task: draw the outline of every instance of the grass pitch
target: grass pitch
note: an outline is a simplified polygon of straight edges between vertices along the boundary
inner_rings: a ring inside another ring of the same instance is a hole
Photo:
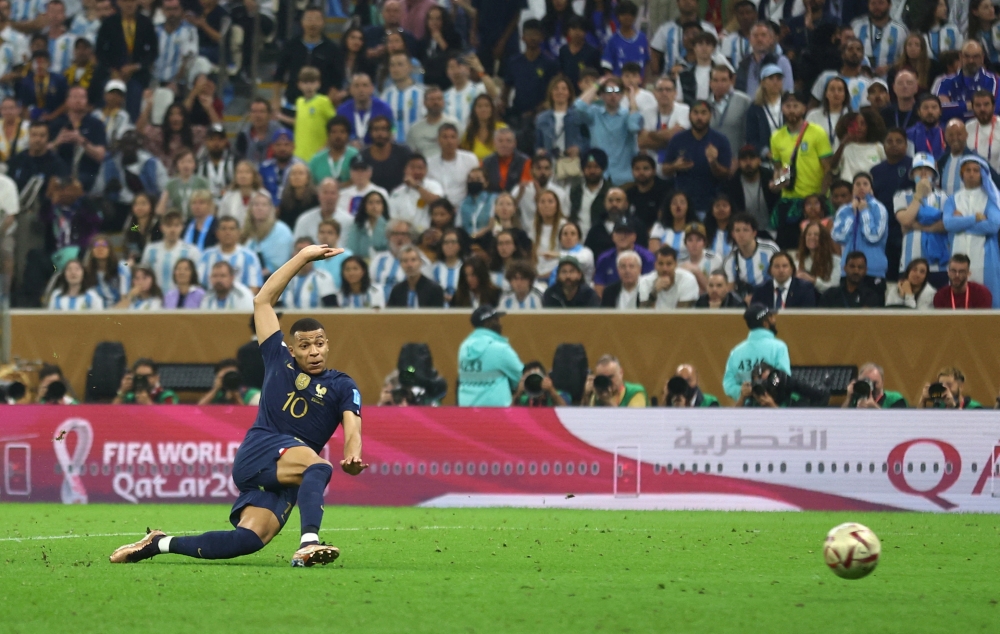
[[[293,570],[288,562],[297,545],[298,517],[292,517],[283,533],[258,554],[226,562],[205,562],[168,554],[136,565],[110,565],[106,557],[119,545],[135,540],[148,525],[172,533],[227,529],[228,506],[78,506],[2,504],[0,516],[0,632],[317,632],[754,632],[1000,632],[1000,516],[863,513],[604,512],[497,509],[327,508],[322,539],[340,547],[343,555],[334,565]],[[859,581],[843,581],[828,571],[821,559],[822,542],[829,528],[848,520],[866,524],[881,537],[883,557],[875,573]]]

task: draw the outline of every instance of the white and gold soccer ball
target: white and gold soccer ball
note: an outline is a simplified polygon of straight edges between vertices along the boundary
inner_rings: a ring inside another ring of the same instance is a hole
[[[826,564],[839,577],[847,579],[859,579],[868,575],[876,568],[880,557],[881,545],[877,535],[865,526],[857,523],[844,523],[830,530],[825,541],[823,553]]]

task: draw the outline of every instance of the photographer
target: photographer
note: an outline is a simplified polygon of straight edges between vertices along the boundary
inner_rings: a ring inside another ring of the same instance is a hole
[[[158,366],[153,360],[146,358],[141,358],[135,362],[132,372],[126,373],[121,382],[119,390],[111,404],[179,404],[179,398],[175,392],[163,388],[159,384]]]
[[[64,376],[59,366],[55,365],[44,364],[38,372],[37,404],[55,404],[74,405],[79,403],[70,393],[69,385]]]
[[[829,400],[829,392],[824,388],[817,387],[799,380],[765,362],[760,362],[752,370],[752,382],[741,387],[740,399],[736,403],[736,407],[768,407],[772,408],[797,407],[827,407]]]
[[[260,389],[250,388],[243,385],[243,378],[239,371],[237,360],[229,358],[219,362],[215,367],[215,379],[211,389],[199,400],[198,405],[226,404],[231,405],[258,405],[260,398]]]
[[[858,370],[858,378],[848,385],[846,397],[841,408],[908,408],[908,403],[900,392],[884,391],[884,372],[881,367],[872,363],[866,363]]]
[[[623,378],[623,370],[617,357],[607,354],[598,360],[593,373],[588,375],[581,403],[590,406],[628,407],[646,407],[648,402],[646,390],[642,385],[625,382]]]
[[[964,395],[964,373],[956,367],[947,367],[940,370],[937,377],[937,382],[932,384],[926,384],[921,395],[919,407],[924,408],[967,409],[984,409],[982,405],[968,396]]]
[[[545,407],[566,406],[571,400],[568,394],[562,393],[556,389],[543,364],[537,361],[532,361],[525,365],[520,382],[513,396],[513,404],[518,406],[537,407]]]
[[[791,373],[790,361],[787,344],[777,339],[776,314],[764,305],[754,303],[745,310],[743,317],[750,331],[747,339],[733,348],[727,361],[723,382],[724,391],[728,396],[739,404],[745,400],[751,387],[752,370],[763,361],[787,374]]]
[[[668,380],[661,395],[663,406],[668,407],[719,407],[720,403],[716,397],[702,392],[698,384],[698,375],[696,369],[691,364],[682,364],[677,368],[675,376]]]

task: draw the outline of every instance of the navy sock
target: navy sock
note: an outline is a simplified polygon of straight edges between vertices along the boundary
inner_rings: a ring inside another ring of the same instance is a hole
[[[209,559],[228,559],[250,554],[264,548],[264,543],[258,535],[247,528],[238,527],[232,531],[224,531],[208,532],[196,536],[172,537],[169,543],[169,552],[196,558]]]
[[[323,518],[323,497],[324,491],[332,476],[333,471],[330,465],[323,463],[318,463],[310,466],[304,471],[297,498],[301,520],[302,534],[313,533],[318,533]]]

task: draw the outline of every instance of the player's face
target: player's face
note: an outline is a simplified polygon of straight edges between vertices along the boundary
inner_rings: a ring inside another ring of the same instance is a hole
[[[308,374],[319,374],[325,370],[327,358],[329,354],[329,345],[325,331],[321,330],[302,332],[296,332],[293,337],[293,344],[291,348],[291,353],[299,367]]]

